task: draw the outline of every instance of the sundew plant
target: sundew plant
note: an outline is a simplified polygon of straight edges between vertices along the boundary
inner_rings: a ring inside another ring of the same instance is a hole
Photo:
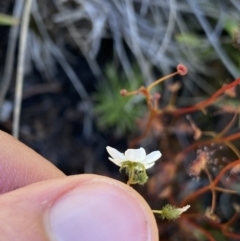
[[[124,154],[111,147],[106,147],[112,162],[120,167],[120,171],[125,173],[128,177],[128,185],[138,184],[145,185],[150,195],[156,197],[156,204],[153,209],[159,224],[159,232],[161,240],[208,240],[212,241],[231,240],[240,240],[240,230],[238,224],[240,220],[240,200],[239,196],[240,188],[239,182],[240,178],[240,159],[239,142],[240,134],[237,122],[239,110],[237,94],[240,77],[229,83],[224,84],[209,97],[195,103],[189,102],[189,106],[179,107],[178,102],[178,94],[181,89],[180,82],[172,83],[168,88],[170,95],[168,103],[163,105],[161,101],[161,93],[154,93],[154,87],[177,75],[183,76],[187,74],[189,70],[182,64],[178,64],[177,71],[155,81],[146,87],[142,86],[135,90],[122,89],[120,93],[122,97],[140,95],[144,95],[148,109],[146,117],[139,126],[140,135],[129,141],[129,148]],[[207,118],[220,118],[223,114],[229,116],[229,121],[220,128],[213,124],[205,122]],[[158,146],[158,149],[147,155],[142,147],[147,141],[153,146]],[[184,144],[182,136],[186,137],[189,141]],[[147,171],[152,168],[152,175],[148,176]],[[172,219],[176,222],[168,222]],[[159,214],[162,219],[158,218]]]

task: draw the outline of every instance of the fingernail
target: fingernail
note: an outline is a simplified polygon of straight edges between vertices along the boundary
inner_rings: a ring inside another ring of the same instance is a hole
[[[57,241],[73,241],[77,240],[86,241],[133,241],[142,241],[151,240],[148,220],[145,210],[132,194],[117,185],[105,182],[88,182],[61,196],[51,207],[48,214],[48,229],[52,240]]]

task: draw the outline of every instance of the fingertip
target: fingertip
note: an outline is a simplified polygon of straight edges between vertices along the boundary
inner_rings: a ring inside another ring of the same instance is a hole
[[[136,241],[158,241],[158,235],[156,223],[150,208],[143,198],[133,189],[117,181],[108,178],[92,175],[94,177],[61,196],[55,201],[47,211],[46,227],[52,240],[62,241],[69,240],[73,241],[78,240],[91,241],[95,240]]]
[[[144,199],[132,188],[118,181],[105,177],[94,175],[77,175],[39,182],[17,190],[1,195],[0,204],[0,235],[5,240],[22,240],[61,241],[69,240],[94,241],[98,240],[111,241],[158,241],[158,235],[157,226],[152,211]],[[15,227],[13,230],[6,227]]]

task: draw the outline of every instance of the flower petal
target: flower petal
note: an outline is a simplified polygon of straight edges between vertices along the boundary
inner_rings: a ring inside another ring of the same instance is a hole
[[[146,153],[144,149],[142,148],[138,148],[140,149],[129,149],[126,151],[125,152],[125,156],[126,160],[134,162],[141,162],[145,159],[146,155]]]
[[[107,151],[112,158],[110,160],[114,162],[115,164],[118,163],[117,165],[121,162],[125,161],[126,160],[124,154],[109,146],[106,147]]]
[[[146,164],[154,162],[158,160],[161,156],[161,155],[160,151],[156,151],[152,152],[146,156],[144,160],[143,159],[143,164]]]
[[[155,162],[151,163],[144,164],[146,170],[147,169],[148,169],[152,167],[153,165],[154,167]]]
[[[190,205],[187,205],[181,208],[178,208],[178,210],[180,213],[180,214],[186,211],[190,208]]]
[[[109,160],[113,162],[115,165],[120,166],[121,166],[122,161],[115,159],[114,159],[110,157],[109,156]]]

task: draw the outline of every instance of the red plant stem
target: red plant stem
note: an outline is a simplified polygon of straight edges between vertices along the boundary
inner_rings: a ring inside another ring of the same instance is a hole
[[[209,191],[210,187],[210,185],[204,187],[200,189],[199,189],[193,193],[189,195],[185,198],[184,199],[181,203],[180,205],[181,207],[186,205],[190,201],[195,198],[203,194],[208,191]]]
[[[150,112],[150,114],[148,118],[147,125],[143,134],[140,136],[130,141],[129,146],[131,148],[135,147],[138,143],[138,142],[146,137],[150,129],[152,121],[155,117],[156,116],[155,112]]]
[[[201,231],[207,238],[208,240],[212,241],[216,241],[214,237],[205,229],[200,226],[194,222],[188,219],[187,220],[188,224],[189,223],[197,229]]]
[[[227,171],[233,167],[238,164],[240,164],[240,160],[237,160],[233,162],[228,164],[228,165],[223,168],[217,176],[212,182],[212,183],[207,186],[203,187],[204,188],[199,189],[185,198],[181,203],[180,206],[184,206],[185,205],[190,201],[195,198],[196,198],[209,190],[213,189],[217,184],[220,180],[226,171]]]
[[[240,138],[240,132],[238,133],[236,133],[226,137],[216,138],[215,138],[208,140],[204,141],[196,142],[193,144],[187,147],[183,150],[183,153],[187,153],[193,149],[201,145],[201,146],[206,145],[208,145],[212,143],[222,143],[234,140]]]
[[[240,240],[240,235],[238,234],[225,231],[223,231],[223,234],[228,237],[231,238],[238,240]]]
[[[220,142],[226,142],[231,141],[235,139],[240,138],[240,132],[233,134],[229,136],[221,138],[215,140],[215,142],[219,143]]]
[[[235,212],[231,218],[226,222],[221,225],[221,227],[223,230],[227,228],[231,225],[237,220],[239,216],[239,212]]]
[[[220,180],[226,171],[227,171],[233,167],[238,164],[240,164],[240,160],[237,160],[233,162],[228,164],[228,165],[224,167],[213,181],[211,184],[211,186],[216,186],[216,185]]]
[[[240,240],[240,235],[238,234],[229,232],[227,228],[235,221],[238,215],[238,213],[237,213],[229,220],[231,221],[223,224],[218,223],[214,223],[210,221],[209,224],[216,228],[220,229],[225,236],[238,240]],[[191,218],[204,218],[204,215],[200,214],[183,214],[181,217],[181,219],[186,219],[188,223],[189,222],[194,226],[197,228],[199,227],[195,222],[188,220]],[[203,229],[199,229],[204,232],[205,236],[207,234],[204,231],[208,232],[206,230],[202,228]]]
[[[209,98],[193,106],[185,108],[178,109],[173,111],[173,114],[176,115],[185,114],[191,112],[193,112],[197,110],[202,109],[212,104],[215,100],[218,97],[228,89],[229,89],[235,86],[240,83],[240,78],[237,78],[236,80],[231,83],[224,86],[218,90]]]

